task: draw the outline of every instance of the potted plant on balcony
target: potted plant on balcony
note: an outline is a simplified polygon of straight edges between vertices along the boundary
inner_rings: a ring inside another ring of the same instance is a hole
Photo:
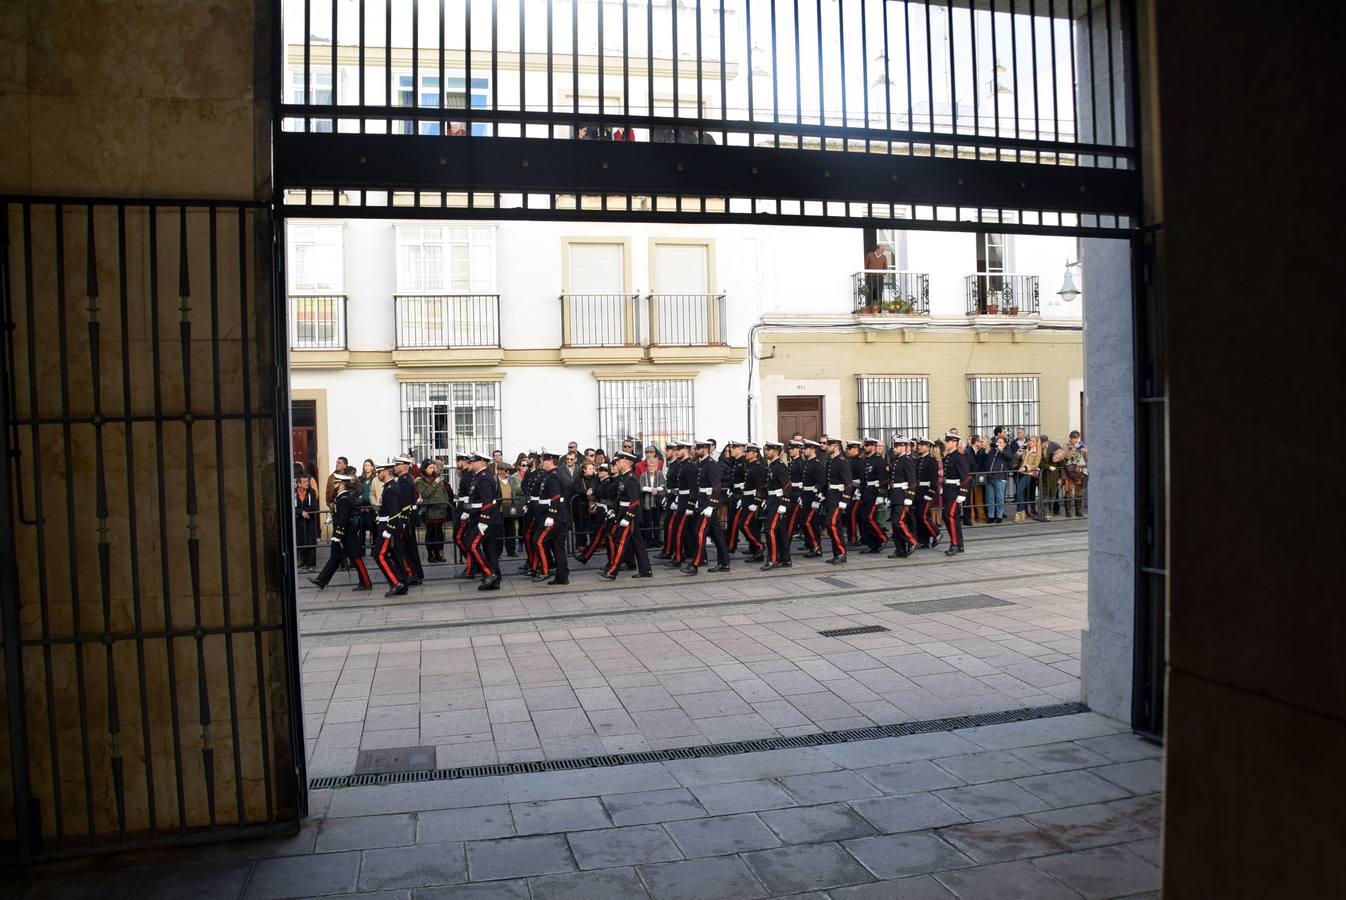
[[[881,311],[886,314],[896,314],[899,310],[899,303],[896,299],[885,301],[881,304]]]
[[[1007,315],[1013,316],[1017,316],[1019,312],[1019,309],[1017,305],[1012,305],[1007,307]]]

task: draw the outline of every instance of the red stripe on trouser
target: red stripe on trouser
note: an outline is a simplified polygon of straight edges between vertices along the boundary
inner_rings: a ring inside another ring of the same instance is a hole
[[[768,534],[770,542],[770,560],[774,565],[778,560],[778,553],[776,529],[776,525],[779,517],[779,513],[773,513],[768,530]]]
[[[752,533],[751,526],[752,516],[750,515],[742,521],[741,526],[743,533],[755,550],[759,551],[763,550],[765,546],[763,542]]]
[[[522,539],[526,553],[526,557],[531,569],[534,564],[534,550],[532,536],[534,529],[534,522],[530,520],[523,532]]]
[[[473,566],[474,561],[469,551],[464,535],[467,526],[465,521],[460,520],[455,529],[454,537],[454,541],[465,559],[465,574],[472,574]]]
[[[731,521],[731,528],[729,536],[728,546],[731,552],[736,548],[737,544],[740,524],[741,508],[736,508]]]
[[[704,539],[709,517],[703,515],[698,529],[697,546],[693,561],[694,567],[699,567],[704,553]]]
[[[688,515],[685,511],[679,520],[674,548],[674,554],[675,558],[681,558],[683,555],[683,545],[682,541],[683,531]]]
[[[351,560],[358,573],[360,581],[360,585],[367,588],[372,586],[372,582],[366,568],[361,559],[357,557]]]
[[[907,516],[907,509],[904,505],[899,516],[898,524],[907,541],[914,546],[916,539],[910,530],[906,522]]]
[[[796,503],[792,507],[787,529],[786,534],[788,540],[792,538],[795,530],[799,510],[800,506]]]
[[[844,547],[844,543],[841,538],[837,528],[836,520],[840,509],[834,507],[829,523],[829,533],[834,543],[834,548],[839,547]],[[838,555],[845,555],[844,550]]]
[[[627,526],[622,529],[622,534],[619,542],[616,547],[616,552],[612,557],[607,571],[610,576],[615,574],[620,565],[626,544],[627,538],[631,530],[631,526]]]
[[[387,554],[391,544],[391,538],[385,538],[381,545],[377,558],[380,569],[391,586],[395,587],[399,585],[400,581],[387,561]]]
[[[586,562],[591,559],[600,544],[607,541],[608,523],[605,521],[598,526],[593,535],[589,544],[581,553],[581,559]]]
[[[814,527],[814,520],[816,511],[811,508],[806,515],[803,523],[809,545],[811,549],[817,549],[819,546],[819,541],[817,533]]]
[[[664,554],[667,556],[672,555],[672,550],[675,528],[675,524],[679,518],[679,513],[672,511],[665,527]]]
[[[875,507],[871,505],[868,515],[869,522],[874,531],[881,538],[881,546],[887,542],[888,536],[886,532],[881,529],[875,518]]]
[[[956,546],[960,546],[961,544],[959,531],[957,527],[958,503],[952,503],[945,508],[945,516],[951,545]]]
[[[547,556],[545,542],[552,529],[549,527],[544,527],[537,539],[536,552],[537,565],[541,567],[541,574],[545,576],[550,573],[550,569],[547,560]]]
[[[494,574],[491,570],[482,556],[476,549],[481,542],[481,536],[479,533],[474,539],[470,547],[470,552],[477,562],[485,576],[490,577]]]

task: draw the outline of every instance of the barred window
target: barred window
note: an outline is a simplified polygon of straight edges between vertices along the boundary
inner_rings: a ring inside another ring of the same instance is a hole
[[[499,382],[445,382],[441,383],[402,383],[402,435],[401,448],[410,448],[417,459],[436,457],[450,462],[458,452],[477,451],[487,454],[500,447],[501,439],[499,392]]]
[[[971,433],[990,436],[996,426],[1004,426],[1012,435],[1016,428],[1023,427],[1029,435],[1039,433],[1039,403],[1038,378],[1034,376],[975,376],[968,379],[971,420]]]
[[[859,429],[862,435],[875,437],[887,444],[894,435],[917,436],[926,434],[929,429],[929,404],[928,379],[923,377],[857,376],[858,415]]]
[[[599,446],[610,452],[621,447],[622,440],[628,435],[635,438],[638,452],[651,443],[662,449],[667,440],[692,440],[694,431],[694,383],[692,379],[651,379],[647,380],[599,380]]]

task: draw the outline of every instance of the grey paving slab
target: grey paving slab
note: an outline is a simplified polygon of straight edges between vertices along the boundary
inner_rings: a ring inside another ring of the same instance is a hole
[[[877,878],[890,879],[911,875],[924,874],[972,865],[972,860],[932,831],[921,831],[863,838],[844,842],[843,847]]]
[[[1046,801],[1012,782],[999,781],[937,791],[936,796],[965,815],[970,820],[982,820],[1029,813],[1046,809],[1050,806]]]
[[[1056,718],[988,726],[958,730],[955,734],[987,749],[1007,749],[1114,734],[1125,729],[1121,724],[1091,713]]]
[[[657,900],[757,900],[768,896],[767,891],[739,857],[725,857],[656,864],[639,867],[638,871],[651,896]]]
[[[978,751],[979,746],[949,731],[895,738],[885,738],[819,748],[818,752],[839,767],[853,769],[872,767],[919,760],[927,760]]]
[[[664,764],[654,763],[605,768],[564,771],[513,776],[502,785],[495,800],[504,797],[513,802],[522,802],[557,799],[596,797],[602,794],[677,788],[681,786]]]
[[[1009,752],[1044,772],[1055,772],[1104,765],[1111,761],[1108,757],[1088,749],[1077,742],[1064,742],[1059,743],[1013,749]]]
[[[511,813],[507,804],[460,809],[427,811],[417,815],[416,843],[433,844],[511,837],[515,834]]]
[[[533,900],[630,900],[648,897],[648,893],[635,870],[630,868],[615,868],[596,871],[581,872],[565,875],[546,876],[530,879],[529,884]]]
[[[361,855],[358,851],[261,860],[256,865],[244,896],[245,900],[280,900],[284,898],[310,897],[321,894],[350,892],[355,888]]]
[[[1161,760],[1154,758],[1111,764],[1090,770],[1095,774],[1135,794],[1146,794],[1161,791],[1162,771]]]
[[[878,830],[847,804],[837,803],[767,811],[759,814],[759,818],[786,844],[834,841],[843,841],[875,835]]]
[[[334,818],[324,821],[317,838],[315,849],[319,852],[401,846],[416,843],[416,822],[413,814],[398,814],[345,818]]]
[[[728,783],[836,770],[842,767],[819,749],[807,748],[768,751],[711,759],[673,761],[665,764],[669,772],[684,786]]]
[[[935,828],[965,822],[967,817],[930,792],[909,795],[885,797],[856,801],[850,805],[880,831],[886,833],[894,833]]]
[[[1119,799],[1130,795],[1127,790],[1089,771],[1083,770],[1069,770],[1060,772],[1018,779],[1014,782],[1047,802],[1054,807],[1074,806]]]
[[[1162,748],[1157,744],[1133,734],[1119,733],[1099,737],[1080,739],[1075,742],[1081,747],[1117,762],[1125,762],[1139,759],[1156,758],[1162,755]]]
[[[567,836],[580,869],[595,869],[637,865],[682,859],[683,856],[662,826],[651,824],[573,833]]]
[[[1153,837],[1156,832],[1137,821],[1135,808],[1121,805],[1124,801],[1116,801],[1109,803],[1092,804],[1026,815],[1028,821],[1044,833],[1071,849],[1083,849]]]
[[[779,782],[800,804],[816,804],[881,796],[883,792],[858,774],[847,770],[783,777]]]
[[[1159,868],[1120,847],[1101,847],[1093,849],[1072,852],[1035,860],[1033,864],[1088,898],[1103,898],[1120,897],[1159,889]]]
[[[930,761],[919,760],[911,762],[860,769],[855,772],[879,789],[882,793],[892,795],[931,791],[963,785],[962,780]]]
[[[411,888],[467,882],[467,871],[463,846],[460,842],[364,851],[358,883],[361,891],[385,890],[399,888]]]
[[[668,823],[664,826],[685,856],[689,858],[725,855],[780,846],[781,842],[763,823],[757,816],[750,814],[730,815]]]
[[[1065,850],[1064,845],[1041,831],[1021,817],[1008,817],[943,828],[939,833],[943,838],[978,863],[992,863],[1040,856]]]
[[[594,797],[530,802],[511,804],[510,808],[516,833],[521,836],[526,835],[556,833],[608,827],[612,824],[602,804]]]
[[[962,869],[939,873],[933,876],[961,900],[1079,900],[1077,893],[1027,861],[1016,861]]]
[[[683,788],[604,795],[600,798],[615,825],[635,825],[702,817],[708,813],[690,790]]]
[[[414,892],[414,900],[530,900],[528,884],[525,880],[516,880],[477,884],[470,884],[419,889]]]
[[[808,845],[795,845],[743,854],[743,859],[771,893],[776,895],[815,890],[821,890],[872,881],[874,877],[837,843],[823,843]]]
[[[776,809],[795,805],[795,800],[777,784],[765,781],[749,781],[725,784],[695,785],[690,790],[704,809],[712,815],[720,815]]]
[[[149,869],[139,881],[132,896],[137,900],[179,900],[189,896],[195,900],[236,900],[242,893],[253,867],[252,861],[198,862],[190,865],[172,865]]]
[[[916,876],[901,879],[836,889],[829,892],[831,900],[953,900],[953,895],[931,876]]]
[[[564,873],[577,870],[566,839],[561,834],[486,841],[470,842],[465,845],[470,881],[482,881]]]
[[[939,758],[934,761],[936,765],[956,776],[964,782],[971,784],[1009,779],[1036,774],[1042,771],[1035,765],[1009,751],[995,750]]]
[[[328,819],[346,817],[489,805],[499,803],[504,794],[505,780],[499,776],[447,781],[383,785],[347,788],[335,793],[328,810]]]

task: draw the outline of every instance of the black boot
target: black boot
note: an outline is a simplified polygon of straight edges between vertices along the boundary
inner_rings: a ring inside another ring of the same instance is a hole
[[[568,578],[564,578],[558,575],[553,577],[545,583],[549,586],[560,585],[568,585],[569,583]]]
[[[312,584],[318,587],[320,591],[324,589],[326,585],[317,578],[316,577],[306,579]]]
[[[709,569],[708,571],[713,572],[727,573],[731,571],[731,566],[727,563],[723,563]]]
[[[951,545],[945,550],[944,555],[949,556],[955,555],[960,552],[960,548],[956,546]]]
[[[499,590],[501,579],[500,574],[495,574],[484,579],[477,589],[480,591]]]

